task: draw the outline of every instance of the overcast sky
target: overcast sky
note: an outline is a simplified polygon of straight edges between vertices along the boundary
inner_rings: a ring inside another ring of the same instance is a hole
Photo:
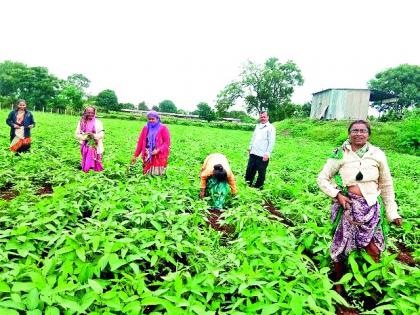
[[[282,63],[292,59],[302,71],[305,83],[294,92],[293,101],[299,103],[310,101],[313,92],[332,87],[365,88],[368,80],[381,70],[404,63],[420,64],[419,23],[420,1],[416,0],[362,0],[343,1],[337,0],[250,1],[244,0],[174,0],[170,1],[156,0],[143,1],[125,0],[112,1],[102,0],[27,0],[0,0],[0,62],[7,60],[22,62],[30,66],[46,66],[52,74],[64,79],[72,73],[81,73],[91,80],[90,93],[95,94],[105,89],[113,89],[121,102],[156,104],[165,99],[173,100],[178,108],[193,109],[203,100],[213,106],[219,91],[238,76],[241,66],[248,60],[261,63],[270,57],[277,57]]]

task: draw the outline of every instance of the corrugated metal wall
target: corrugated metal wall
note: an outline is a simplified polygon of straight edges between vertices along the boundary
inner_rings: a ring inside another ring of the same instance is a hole
[[[333,89],[331,89],[320,93],[313,95],[310,118],[315,119],[320,119],[321,117],[325,119],[352,120],[355,119],[366,119],[368,114],[370,90]]]

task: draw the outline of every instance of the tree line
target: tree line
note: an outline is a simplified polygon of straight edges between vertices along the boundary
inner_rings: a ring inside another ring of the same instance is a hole
[[[281,64],[277,58],[269,58],[262,65],[249,61],[243,65],[238,80],[230,82],[218,94],[214,109],[206,102],[199,102],[194,111],[189,113],[179,108],[170,100],[163,100],[157,105],[149,106],[143,101],[136,105],[129,103],[120,103],[114,90],[108,89],[102,91],[95,95],[90,95],[86,91],[90,84],[90,80],[82,74],[76,73],[69,76],[64,80],[50,73],[46,67],[30,67],[22,63],[10,61],[0,62],[0,104],[7,105],[15,102],[19,99],[25,99],[31,109],[69,111],[80,112],[86,104],[94,104],[103,111],[119,111],[123,109],[155,110],[162,112],[189,114],[195,114],[208,121],[215,120],[220,117],[236,118],[246,122],[255,121],[251,116],[267,110],[272,121],[276,121],[291,117],[309,117],[311,106],[310,102],[303,104],[292,104],[291,98],[296,87],[303,85],[304,81],[300,68],[291,60]],[[412,107],[418,107],[420,96],[419,88],[420,84],[420,67],[416,65],[410,65],[404,64],[378,73],[367,84],[369,88],[383,91],[398,96],[398,102],[385,104],[373,103],[380,113],[402,118],[406,109]],[[232,110],[233,106],[241,104],[245,107],[245,111]]]

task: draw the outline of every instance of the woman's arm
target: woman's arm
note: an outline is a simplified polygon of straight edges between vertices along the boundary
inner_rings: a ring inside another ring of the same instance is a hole
[[[137,158],[142,152],[143,144],[145,142],[147,134],[147,128],[145,125],[142,130],[138,140],[135,152],[133,157]]]
[[[236,194],[237,192],[236,184],[234,176],[232,172],[230,172],[232,171],[228,172],[227,176],[227,180],[229,184],[231,191],[232,194]]]
[[[332,184],[332,178],[338,171],[341,165],[340,160],[339,159],[329,158],[324,166],[322,170],[319,174],[317,178],[317,183],[321,190],[326,194],[332,198],[335,198],[340,191],[336,188],[336,186]]]
[[[379,169],[378,188],[380,189],[381,193],[380,193],[383,200],[385,210],[387,218],[390,222],[394,222],[397,219],[401,219],[401,217],[398,213],[398,207],[395,201],[395,194],[393,186],[393,182],[390,170],[386,159],[385,154],[382,153],[382,155],[379,161]]]
[[[170,143],[170,134],[168,128],[162,124],[161,129],[162,145],[158,148],[159,152],[163,152],[165,153],[169,151]]]
[[[34,128],[35,126],[35,121],[32,113],[30,111],[29,113],[29,118],[28,116],[29,120],[29,124],[28,127],[30,128]]]
[[[76,140],[77,138],[80,142],[85,140],[87,139],[87,135],[84,134],[80,129],[80,121],[77,125],[75,133]]]
[[[7,119],[6,120],[6,124],[10,126],[12,128],[16,127],[15,126],[15,122],[13,118],[14,114],[14,111],[11,111],[9,114]]]
[[[104,130],[102,122],[100,120],[96,120],[95,123],[95,129],[96,131],[94,135],[93,135],[95,140],[99,140],[104,138]]]

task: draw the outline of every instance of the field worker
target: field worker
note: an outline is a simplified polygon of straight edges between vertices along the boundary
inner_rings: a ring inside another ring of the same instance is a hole
[[[147,112],[147,123],[143,128],[140,134],[135,152],[131,160],[132,165],[136,163],[138,156],[141,156],[143,164],[143,174],[158,175],[164,175],[166,171],[170,149],[170,134],[168,129],[165,125],[161,123],[158,113],[154,111]]]
[[[227,159],[223,154],[218,153],[214,153],[207,156],[204,162],[200,173],[201,185],[200,198],[204,198],[206,196],[210,196],[211,208],[220,210],[223,209],[224,203],[229,190],[228,185],[229,184],[232,195],[237,194],[235,179]]]
[[[80,143],[80,149],[82,157],[81,168],[85,173],[92,169],[93,171],[98,172],[103,171],[102,159],[102,155],[104,151],[103,139],[104,135],[104,130],[102,122],[96,118],[96,109],[92,106],[85,107],[85,109],[76,129],[75,135]]]
[[[9,113],[6,123],[10,126],[11,130],[10,131],[10,151],[18,153],[27,152],[30,150],[31,142],[31,128],[35,127],[35,122],[32,113],[26,109],[27,105],[25,100],[19,100],[17,104],[17,108]]]
[[[275,128],[269,121],[269,117],[266,111],[262,111],[259,116],[260,123],[256,125],[248,150],[249,158],[245,177],[245,181],[251,186],[262,189],[265,179],[266,171],[275,142]],[[254,177],[258,171],[258,178],[253,186]]]
[[[369,123],[363,120],[358,120],[351,123],[348,129],[349,139],[336,149],[323,168],[317,179],[317,183],[323,192],[334,200],[331,211],[331,221],[333,225],[333,240],[330,249],[330,255],[334,265],[336,282],[340,279],[344,273],[345,259],[351,251],[363,249],[372,257],[374,261],[379,262],[380,254],[384,249],[385,245],[384,237],[388,228],[384,214],[386,214],[387,219],[399,226],[403,223],[398,213],[390,170],[384,152],[368,142],[371,131]],[[343,289],[342,285],[335,285],[336,292],[342,293]]]

